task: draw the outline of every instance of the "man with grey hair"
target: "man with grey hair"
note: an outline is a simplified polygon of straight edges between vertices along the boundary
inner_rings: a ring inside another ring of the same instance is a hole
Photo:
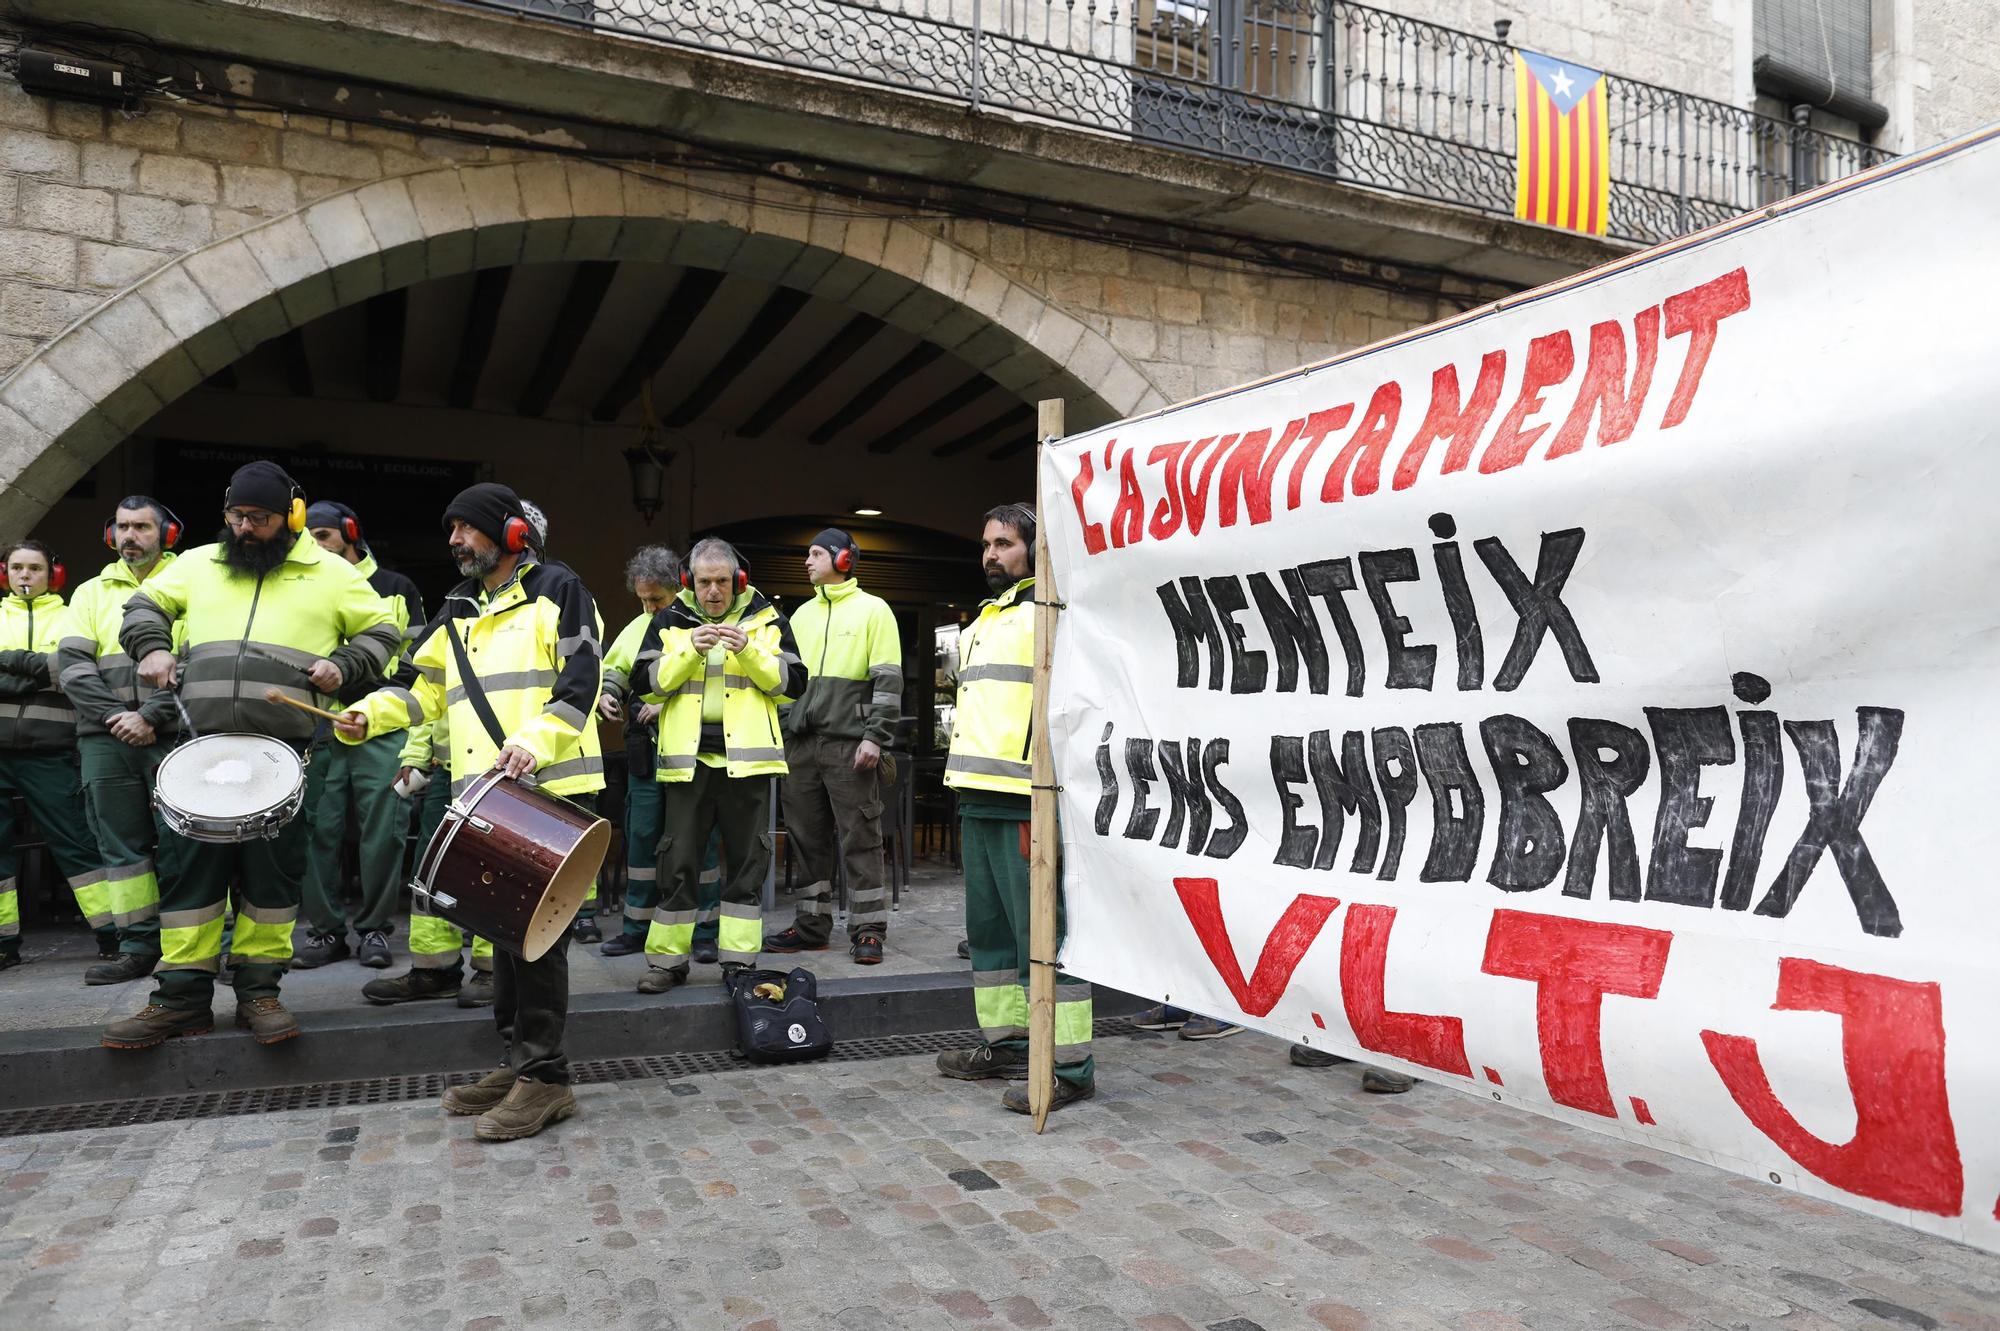
[[[679,590],[681,563],[678,554],[664,545],[639,547],[625,567],[626,584],[640,604],[640,611],[616,636],[605,655],[598,710],[604,720],[624,723],[628,779],[624,813],[627,875],[622,930],[601,945],[604,956],[620,956],[641,952],[658,902],[656,854],[660,836],[661,787],[654,777],[654,756],[657,746],[658,705],[632,702],[632,674],[646,629]]]

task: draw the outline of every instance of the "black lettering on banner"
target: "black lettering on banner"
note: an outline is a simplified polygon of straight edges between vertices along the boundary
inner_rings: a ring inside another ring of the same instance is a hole
[[[1434,645],[1410,644],[1407,640],[1413,630],[1409,620],[1397,611],[1388,589],[1389,583],[1418,581],[1419,576],[1414,552],[1407,547],[1394,550],[1363,552],[1359,556],[1360,572],[1387,648],[1388,662],[1384,686],[1394,689],[1431,689],[1437,650]]]
[[[1308,736],[1310,772],[1318,795],[1323,833],[1313,867],[1324,871],[1333,867],[1343,835],[1345,814],[1355,814],[1360,824],[1350,872],[1367,873],[1372,869],[1380,836],[1381,815],[1375,791],[1369,779],[1364,733],[1350,730],[1343,736],[1341,758],[1335,758],[1330,731],[1318,730]]]
[[[1281,596],[1268,575],[1260,571],[1249,575],[1250,592],[1262,616],[1277,656],[1277,691],[1289,692],[1297,690],[1300,657],[1304,659],[1310,692],[1323,696],[1328,691],[1329,667],[1325,641],[1304,582],[1296,567],[1280,570],[1288,596]]]
[[[1487,881],[1505,891],[1528,891],[1548,886],[1562,869],[1565,849],[1563,826],[1546,794],[1560,787],[1568,778],[1569,766],[1553,740],[1524,717],[1500,713],[1481,722],[1481,740],[1494,770],[1499,797],[1498,838]]]
[[[1742,743],[1742,786],[1738,813],[1719,903],[1723,909],[1741,911],[1750,906],[1769,828],[1783,789],[1784,767],[1780,726],[1776,712],[1747,711],[1737,714]],[[1758,676],[1740,672],[1732,677],[1737,698],[1753,704],[1762,702],[1771,694],[1769,684]]]
[[[1100,795],[1094,818],[1094,830],[1099,837],[1107,836],[1119,799],[1120,792],[1111,750],[1111,738],[1114,728],[1113,724],[1106,723],[1096,753],[1096,766],[1100,781]]]
[[[1454,539],[1456,525],[1450,514],[1438,513],[1429,518],[1430,529],[1440,539],[1432,548],[1445,605],[1453,627],[1457,662],[1457,686],[1460,691],[1476,691],[1482,687],[1484,678],[1483,641],[1475,604],[1464,571],[1461,549]]]
[[[1713,907],[1722,851],[1688,845],[1688,832],[1707,826],[1714,800],[1699,793],[1702,767],[1728,765],[1736,759],[1734,741],[1725,709],[1719,706],[1693,709],[1645,707],[1653,735],[1661,788],[1645,894],[1647,900],[1701,907]]]
[[[1246,632],[1235,616],[1247,608],[1248,602],[1239,580],[1232,576],[1205,578],[1205,587],[1227,642],[1230,665],[1229,692],[1241,694],[1255,693],[1264,690],[1267,674],[1267,656],[1265,652],[1246,649]]]
[[[1196,688],[1200,672],[1201,649],[1205,644],[1210,665],[1207,688],[1216,692],[1222,689],[1222,646],[1220,633],[1201,589],[1201,579],[1190,574],[1179,579],[1181,592],[1176,593],[1173,581],[1160,584],[1156,591],[1175,637],[1177,662],[1176,683],[1179,688]]]
[[[1561,594],[1586,536],[1580,527],[1542,534],[1534,581],[1530,583],[1498,538],[1482,538],[1474,547],[1518,616],[1514,638],[1494,680],[1494,688],[1507,692],[1519,686],[1535,656],[1544,633],[1554,634],[1573,680],[1595,683],[1600,679],[1577,625]]]
[[[1217,769],[1228,762],[1230,741],[1226,739],[1215,739],[1207,742],[1202,751],[1202,775],[1211,797],[1231,818],[1231,825],[1217,830],[1209,838],[1203,853],[1209,858],[1228,859],[1242,845],[1248,834],[1248,821],[1241,801],[1220,779]]]
[[[1126,839],[1150,840],[1159,822],[1160,810],[1150,805],[1149,797],[1151,785],[1159,779],[1154,766],[1152,740],[1134,737],[1126,740],[1125,747],[1127,772],[1132,788],[1133,803],[1123,834]]]
[[[1365,661],[1356,628],[1341,593],[1356,589],[1350,560],[1343,558],[1315,561],[1297,566],[1307,593],[1322,599],[1333,622],[1347,663],[1346,696],[1361,697],[1365,680]]]
[[[1182,766],[1176,772],[1170,757],[1165,769],[1169,788],[1185,799],[1187,811],[1187,827],[1184,845],[1189,854],[1200,854],[1211,828],[1212,806],[1203,778],[1202,742],[1191,736],[1186,742]],[[1165,755],[1171,746],[1163,743],[1162,751]]]
[[[1304,739],[1298,736],[1272,735],[1270,743],[1270,764],[1281,813],[1280,835],[1274,863],[1296,868],[1313,868],[1314,848],[1320,837],[1319,828],[1300,822],[1296,814],[1304,805],[1304,797],[1294,788],[1307,780],[1304,756]]]
[[[1170,849],[1178,847],[1188,811],[1188,779],[1179,741],[1164,740],[1159,743],[1159,771],[1167,789],[1169,804],[1165,824],[1160,833],[1160,845]]]
[[[1408,733],[1399,727],[1383,727],[1372,731],[1373,768],[1376,784],[1380,790],[1388,830],[1377,879],[1392,881],[1398,872],[1407,824],[1406,810],[1415,798],[1418,787],[1415,752]]]
[[[1432,840],[1420,878],[1422,882],[1469,881],[1474,870],[1484,819],[1484,796],[1472,771],[1461,728],[1458,723],[1436,723],[1418,726],[1414,735],[1420,767],[1433,801]]]
[[[1575,718],[1567,725],[1581,790],[1580,805],[1569,856],[1563,891],[1568,897],[1590,898],[1601,844],[1608,861],[1608,892],[1610,900],[1640,901],[1641,883],[1635,838],[1626,801],[1644,782],[1652,765],[1645,736],[1631,727],[1604,719]]]
[[[1824,850],[1832,852],[1864,931],[1874,936],[1898,937],[1902,930],[1899,911],[1860,832],[1860,824],[1896,756],[1905,714],[1901,709],[1857,707],[1859,733],[1853,767],[1844,786],[1841,782],[1838,737],[1833,721],[1784,722],[1785,733],[1791,738],[1803,771],[1810,805],[1808,820],[1779,875],[1754,913],[1782,918],[1787,916]]]

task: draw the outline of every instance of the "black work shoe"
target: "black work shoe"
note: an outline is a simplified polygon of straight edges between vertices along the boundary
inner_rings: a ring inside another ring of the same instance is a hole
[[[159,959],[156,955],[124,954],[115,959],[86,969],[84,978],[87,985],[96,986],[123,983],[150,975],[155,968]]]
[[[451,1114],[461,1116],[482,1114],[500,1104],[513,1088],[516,1077],[510,1066],[503,1065],[471,1084],[453,1086],[445,1091],[441,1102],[444,1109]]]
[[[714,939],[699,939],[692,944],[691,956],[693,961],[700,964],[713,965],[719,961],[719,947]]]
[[[1049,1107],[1050,1112],[1094,1096],[1094,1081],[1079,1084],[1061,1079],[1056,1079]],[[1001,1102],[1004,1108],[1017,1113],[1028,1114],[1032,1112],[1028,1088],[1024,1086],[1009,1087],[1003,1094]]]
[[[814,942],[807,939],[796,926],[792,926],[764,939],[761,950],[766,953],[789,954],[805,951],[825,951],[830,949],[830,939]]]
[[[667,968],[649,967],[647,974],[636,985],[638,993],[661,994],[687,982],[689,973],[686,965]]]
[[[1416,1079],[1409,1075],[1371,1067],[1364,1071],[1361,1082],[1364,1091],[1379,1094],[1399,1094],[1407,1092],[1414,1086]]]
[[[186,1010],[169,1008],[155,1003],[150,1003],[133,1016],[110,1023],[102,1034],[100,1043],[105,1048],[127,1050],[151,1048],[170,1038],[206,1034],[213,1030],[213,1013],[208,1010]]]
[[[353,955],[344,933],[330,933],[310,932],[306,944],[296,950],[290,964],[293,969],[310,969],[346,959]]]
[[[494,999],[494,983],[491,971],[474,970],[459,990],[457,996],[457,1005],[462,1008],[472,1009],[492,1006]]]
[[[850,953],[855,965],[877,965],[883,961],[883,937],[873,934],[861,934],[850,944]]]
[[[4,971],[24,964],[24,958],[17,952],[0,952],[0,971]]]
[[[962,939],[957,943],[956,952],[957,957],[961,959],[970,960],[971,954],[968,940]]]
[[[1026,1053],[1003,1049],[990,1045],[983,1044],[968,1050],[952,1050],[941,1052],[937,1057],[936,1064],[940,1074],[957,1079],[976,1080],[995,1078],[1014,1080],[1025,1079],[1028,1074],[1028,1057]]]
[[[616,957],[635,954],[643,951],[644,943],[643,937],[635,938],[622,932],[603,942],[600,951],[603,956]]]
[[[587,908],[585,913],[579,914],[572,927],[572,933],[575,941],[585,944],[593,944],[601,941],[602,935],[593,909]]]
[[[115,935],[110,941],[98,940],[98,960],[107,962],[117,960],[121,954]]]
[[[298,1036],[302,1032],[297,1018],[285,1008],[280,999],[271,996],[238,1001],[234,1024],[249,1031],[258,1043],[268,1045],[280,1043]]]
[[[1351,1061],[1344,1057],[1315,1049],[1302,1044],[1292,1044],[1288,1052],[1289,1060],[1293,1065],[1303,1067],[1327,1067]]]
[[[726,962],[721,964],[721,972],[720,977],[722,986],[726,994],[733,994],[738,977],[752,969],[747,964],[739,962]]]
[[[414,967],[405,974],[391,978],[371,980],[363,986],[362,996],[371,1003],[389,1005],[412,1001],[453,998],[460,993],[460,974],[457,968]]]
[[[360,966],[376,969],[387,969],[392,963],[392,954],[385,932],[380,930],[370,930],[361,935],[357,955]]]

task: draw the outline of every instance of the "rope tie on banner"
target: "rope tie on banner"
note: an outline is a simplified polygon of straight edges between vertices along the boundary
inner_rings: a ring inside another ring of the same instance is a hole
[[[1063,610],[1068,608],[1066,601],[1041,600],[1037,599],[1028,599],[1016,604],[1025,604]]]

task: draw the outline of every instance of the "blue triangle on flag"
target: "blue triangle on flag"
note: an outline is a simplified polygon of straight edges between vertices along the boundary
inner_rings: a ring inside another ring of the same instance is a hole
[[[1552,100],[1558,111],[1566,115],[1585,97],[1603,76],[1602,72],[1571,62],[1560,61],[1544,55],[1523,50],[1519,52],[1529,70]]]

